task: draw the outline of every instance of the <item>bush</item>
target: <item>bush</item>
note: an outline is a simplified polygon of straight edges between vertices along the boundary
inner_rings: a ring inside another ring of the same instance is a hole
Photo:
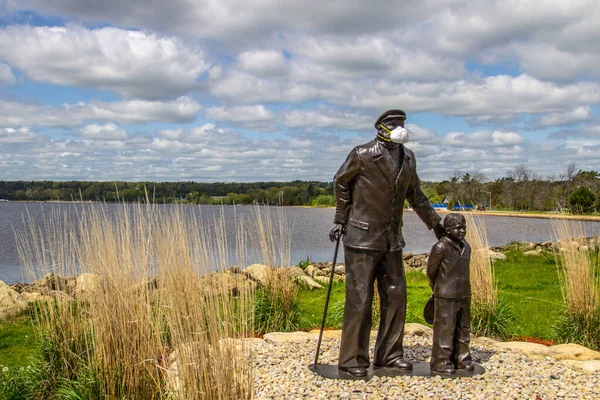
[[[230,289],[225,280],[208,286],[211,271],[223,271],[229,259],[221,232],[226,232],[223,220],[212,225],[200,223],[200,219],[180,207],[162,208],[150,205],[123,206],[110,214],[105,205],[92,206],[79,216],[74,224],[68,224],[62,214],[52,214],[39,229],[32,221],[28,230],[17,238],[22,260],[31,277],[39,276],[45,265],[55,265],[62,276],[76,275],[82,272],[95,274],[100,282],[86,297],[83,293],[74,300],[58,297],[38,303],[34,309],[34,320],[41,339],[41,357],[38,367],[29,375],[3,380],[4,393],[27,393],[27,387],[35,386],[33,399],[61,398],[66,399],[153,399],[173,396],[198,399],[244,399],[252,397],[254,371],[247,345],[226,339],[247,336],[252,329],[247,323],[252,321],[246,304],[250,305],[250,290],[241,290],[235,298],[229,295]],[[178,363],[179,393],[165,377],[172,359]]]
[[[600,213],[600,192],[598,192],[596,199],[595,205],[595,209],[596,213]]]
[[[314,207],[326,207],[335,206],[335,200],[334,196],[330,195],[320,195],[315,198],[311,200],[310,205]]]
[[[594,194],[592,190],[586,187],[582,186],[573,192],[569,198],[569,203],[571,210],[572,214],[588,214],[592,212],[594,206],[595,198]]]
[[[598,249],[590,249],[589,244],[584,238],[588,235],[581,221],[560,221],[553,224],[554,235],[560,240],[556,242],[558,247],[557,258],[558,273],[565,306],[565,311],[553,330],[557,340],[561,342],[572,342],[596,349],[600,349],[600,258]]]
[[[300,305],[298,295],[298,290],[288,269],[273,269],[264,287],[257,290],[255,294],[254,321],[255,332],[261,334],[272,332],[286,332],[295,331],[299,325],[300,309]]]
[[[472,301],[471,308],[471,334],[477,336],[482,336],[500,339],[506,339],[512,335],[512,331],[515,321],[515,317],[511,309],[499,300],[494,306],[487,303]]]
[[[296,266],[302,269],[303,270],[305,270],[311,263],[310,257],[307,257],[306,259],[299,262]]]
[[[594,313],[580,313],[565,311],[558,322],[553,329],[553,333],[557,341],[561,343],[576,343],[597,351],[600,350],[600,309]]]

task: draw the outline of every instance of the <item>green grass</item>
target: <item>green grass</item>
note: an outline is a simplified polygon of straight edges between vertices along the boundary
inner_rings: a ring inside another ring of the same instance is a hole
[[[24,367],[31,365],[32,357],[39,354],[39,349],[35,335],[35,331],[30,318],[28,314],[23,314],[6,321],[0,321],[0,365],[10,368],[10,369]]]
[[[541,257],[525,257],[520,250],[506,252],[507,260],[495,261],[494,268],[498,284],[500,301],[511,310],[516,320],[510,336],[516,338],[524,336],[549,340],[553,339],[552,327],[560,318],[564,310],[553,253],[543,252]],[[423,308],[431,293],[425,274],[419,271],[411,271],[406,273],[408,296],[406,323],[426,324],[423,318]],[[326,294],[326,290],[316,291],[301,289],[299,293],[300,301],[300,329],[305,330],[320,328]],[[341,328],[341,316],[337,315],[343,308],[345,297],[344,283],[334,283],[329,306],[326,328]]]
[[[549,340],[553,339],[553,327],[560,319],[564,310],[553,253],[543,252],[541,257],[524,257],[520,250],[506,252],[507,260],[496,261],[494,267],[498,284],[500,301],[512,310],[516,320],[511,336],[516,338],[524,336]],[[0,364],[12,369],[30,365],[32,356],[40,354],[30,316],[22,315],[0,323]],[[300,288],[298,296],[299,303],[298,330],[308,330],[320,328],[327,289],[313,291]],[[425,274],[419,271],[411,271],[406,273],[408,292],[408,299],[406,323],[414,322],[425,324],[422,314],[423,308],[431,293]],[[333,284],[326,326],[330,328],[341,328],[343,306],[345,299],[345,285],[342,281]]]
[[[555,261],[553,253],[543,252],[541,256],[535,256],[527,257],[523,256],[521,251],[508,251],[506,260],[499,260],[495,262],[494,268],[499,289],[499,299],[512,310],[516,319],[513,336],[517,337],[526,336],[549,340],[552,339],[552,327],[561,316],[564,309]]]
[[[406,322],[413,322],[425,324],[423,317],[423,309],[425,304],[431,293],[425,274],[419,271],[411,271],[406,274],[408,296],[407,313]],[[301,289],[299,293],[300,307],[300,324],[299,328],[302,330],[320,329],[327,290],[326,289],[317,291],[305,289]],[[332,289],[327,318],[326,327],[331,328],[341,328],[341,314],[345,300],[345,284],[342,282],[334,282]]]

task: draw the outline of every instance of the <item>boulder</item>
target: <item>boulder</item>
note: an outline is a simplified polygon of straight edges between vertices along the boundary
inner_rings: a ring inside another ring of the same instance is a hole
[[[70,278],[62,277],[54,273],[48,273],[43,277],[33,283],[33,287],[45,287],[50,290],[57,291],[67,291],[69,281],[75,278]]]
[[[316,281],[328,286],[330,278],[329,275],[325,275],[327,276],[315,276],[313,279]],[[345,281],[345,275],[338,275],[334,274],[333,277],[333,281],[336,282],[341,282]]]
[[[89,273],[82,273],[76,280],[76,285],[74,290],[74,294],[76,298],[83,300],[89,299],[94,296],[100,293],[103,289],[103,280],[101,276],[97,274]]]
[[[345,275],[346,269],[345,270],[345,265],[338,265],[340,264],[336,265],[334,271],[336,275]]]
[[[471,344],[474,345],[480,346],[485,348],[489,347],[493,347],[498,343],[500,343],[496,340],[491,338],[485,337],[473,337],[475,336],[471,337]]]
[[[543,359],[550,356],[552,352],[550,347],[541,344],[528,342],[496,342],[495,347],[503,349],[511,350],[515,350],[520,352],[533,359]]]
[[[290,276],[294,278],[303,276],[307,276],[307,275],[304,270],[303,271],[300,267],[294,266],[289,266],[291,267],[287,267],[287,269],[289,272]]]
[[[320,289],[323,287],[312,278],[306,274],[304,270],[296,266],[292,266],[288,268],[289,272],[294,281],[300,285],[309,289]]]
[[[531,250],[523,252],[523,255],[528,257],[535,256],[541,256],[542,254],[542,253],[541,249],[537,249],[535,250]]]
[[[247,276],[243,274],[235,274],[218,272],[203,277],[207,288],[211,288],[219,292],[227,292],[234,296],[239,296],[242,291],[247,291],[252,289],[257,285],[254,281],[247,278]]]
[[[535,243],[527,241],[521,243],[521,248],[526,251],[535,249]]]
[[[492,249],[488,248],[482,248],[478,250],[478,251],[482,253],[485,257],[490,257],[488,258],[492,261],[499,260],[506,260],[507,256],[504,254],[500,252],[494,251]]]
[[[556,359],[562,360],[569,359],[567,360],[589,361],[593,360],[600,361],[600,352],[595,351],[587,348],[583,346],[576,344],[568,343],[570,344],[561,344],[550,347],[552,351],[552,357]]]
[[[424,325],[416,323],[406,323],[405,326],[405,335],[412,336],[417,336],[429,338],[433,337],[433,329]]]
[[[24,292],[20,294],[20,298],[24,301],[26,301],[28,304],[45,300],[49,297],[45,296],[38,292]]]
[[[238,266],[233,265],[229,267],[225,270],[225,273],[234,274],[241,274],[242,272],[241,268]]]
[[[335,329],[337,330],[324,330],[323,333],[323,339],[335,339],[340,340],[341,338],[341,332],[343,332],[339,329]],[[319,333],[320,333],[320,329],[315,329],[308,332],[313,336],[318,339]]]
[[[272,273],[272,268],[266,265],[262,264],[253,264],[243,269],[243,274],[249,277],[249,278],[262,285],[266,284],[270,273]]]
[[[289,342],[294,342],[310,340],[314,339],[314,335],[307,332],[297,331],[299,332],[277,332],[269,333],[265,334],[263,338],[265,342],[273,344],[277,344]]]
[[[566,360],[564,360],[563,363],[580,370],[590,373],[600,373],[600,361],[595,360],[589,361]]]
[[[312,278],[306,275],[302,276],[299,276],[294,278],[296,283],[306,288],[311,290],[316,289],[322,289],[323,287]]]
[[[309,265],[305,270],[304,272],[308,275],[314,278],[314,277],[319,276],[325,276],[328,274],[313,265]]]
[[[547,241],[540,243],[540,246],[545,248],[550,251],[554,249],[554,245],[552,241]]]
[[[2,281],[0,281],[0,320],[13,316],[25,310],[27,306],[27,301],[21,298],[20,294]]]

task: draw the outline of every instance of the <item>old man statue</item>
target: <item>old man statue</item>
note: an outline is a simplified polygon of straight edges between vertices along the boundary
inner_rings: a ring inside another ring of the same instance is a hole
[[[403,110],[388,110],[375,121],[376,138],[353,149],[334,177],[336,204],[334,226],[329,235],[332,242],[343,235],[346,271],[346,297],[338,369],[356,377],[366,376],[369,365],[369,342],[375,279],[380,297],[380,311],[381,316],[374,354],[374,366],[411,370],[413,365],[404,358],[403,342],[407,295],[402,253],[405,243],[402,233],[403,206],[406,199],[426,226],[434,231],[438,239],[445,234],[440,218],[421,189],[416,169],[416,160],[413,152],[404,146],[408,139],[408,133],[404,127],[406,116]]]

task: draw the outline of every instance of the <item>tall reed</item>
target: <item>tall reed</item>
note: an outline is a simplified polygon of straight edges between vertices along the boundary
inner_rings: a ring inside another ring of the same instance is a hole
[[[597,246],[585,239],[586,231],[583,221],[561,220],[553,220],[552,227],[557,249],[556,253],[559,279],[565,310],[555,329],[556,338],[562,342],[575,342],[596,349],[600,349],[600,271],[599,250]]]
[[[290,263],[291,231],[285,216],[283,207],[277,207],[274,212],[272,208],[261,206],[255,206],[252,211],[253,219],[256,230],[252,232],[251,239],[254,243],[254,248],[260,249],[261,255],[259,256],[269,268],[267,272],[266,281],[263,286],[257,290],[255,298],[254,317],[256,333],[264,333],[274,331],[293,331],[297,329],[299,318],[299,307],[298,288],[288,267]]]
[[[509,308],[499,301],[497,284],[492,265],[485,223],[482,218],[466,214],[465,218],[467,223],[466,241],[471,245],[470,276],[472,296],[471,305],[471,331],[474,335],[501,338],[507,338],[514,322],[514,316]]]
[[[186,213],[181,206],[165,208],[149,204],[119,205],[116,209],[96,204],[75,206],[67,211],[78,215],[68,215],[57,209],[39,227],[29,218],[28,230],[18,236],[19,250],[23,264],[31,279],[42,275],[49,267],[61,276],[89,273],[95,284],[88,286],[88,293],[77,292],[76,300],[58,298],[38,305],[37,309],[40,330],[46,340],[48,376],[56,381],[50,385],[49,392],[82,387],[77,383],[86,378],[95,383],[95,395],[108,398],[136,398],[153,399],[177,397],[199,399],[240,399],[253,397],[253,369],[246,341],[233,339],[247,336],[253,329],[247,316],[252,294],[251,290],[236,290],[236,297],[231,295],[232,282],[222,274],[212,274],[227,267],[229,257],[223,217],[212,225],[200,222],[195,213]],[[174,361],[177,365],[178,375],[167,374]]]

